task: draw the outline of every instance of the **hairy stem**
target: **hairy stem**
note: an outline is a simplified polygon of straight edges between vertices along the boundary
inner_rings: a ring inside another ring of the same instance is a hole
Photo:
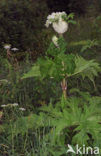
[[[65,100],[67,97],[67,83],[66,78],[64,73],[63,77],[64,75],[63,81],[62,79],[61,85],[63,93]],[[64,72],[65,68],[65,64],[63,60],[62,62],[62,66],[64,67],[62,69]],[[63,37],[63,34],[59,34],[60,37]]]
[[[61,85],[63,93],[65,100],[67,97],[67,83],[65,75],[63,75],[64,77],[61,83]],[[63,70],[62,68],[63,72],[65,69],[65,65],[63,61],[62,60]]]

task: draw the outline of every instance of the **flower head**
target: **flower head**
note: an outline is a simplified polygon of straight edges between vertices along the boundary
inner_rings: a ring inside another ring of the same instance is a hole
[[[23,111],[27,110],[24,108],[19,108],[19,110]]]
[[[10,50],[14,51],[18,51],[20,49],[16,48],[13,48]]]
[[[7,51],[8,50],[11,48],[11,45],[9,44],[5,44],[4,47]]]
[[[58,38],[55,36],[53,36],[52,39],[53,42],[56,47],[58,47]]]
[[[12,106],[18,106],[18,103],[13,103]]]
[[[4,105],[1,105],[1,107],[6,107],[5,103]]]
[[[62,34],[67,31],[68,27],[68,23],[64,20],[64,17],[67,17],[67,15],[64,11],[62,12],[58,12],[54,13],[54,12],[50,15],[48,15],[45,26],[48,27],[49,27],[50,24],[52,24],[53,28],[57,33]]]
[[[6,104],[0,106],[3,107],[13,107],[18,106],[18,103],[12,103],[14,104],[10,104],[4,105]]]
[[[68,23],[62,20],[62,18],[60,18],[58,22],[54,22],[52,26],[53,26],[54,29],[57,33],[61,34],[65,33],[68,29]]]

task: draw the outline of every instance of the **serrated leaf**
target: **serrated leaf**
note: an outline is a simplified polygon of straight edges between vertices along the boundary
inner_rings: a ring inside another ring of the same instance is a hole
[[[22,77],[22,79],[33,77],[38,77],[42,74],[40,74],[40,70],[39,66],[36,65],[32,67],[29,72],[24,74]]]
[[[94,77],[98,75],[98,71],[99,73],[101,70],[101,69],[98,63],[96,62],[94,61],[96,60],[92,60],[88,61],[90,60],[85,60],[84,58],[80,56],[76,56],[75,58],[75,62],[76,66],[74,73],[72,75],[68,75],[70,76],[77,75],[75,74],[80,74],[84,80],[85,77],[88,77],[93,83],[94,81]]]

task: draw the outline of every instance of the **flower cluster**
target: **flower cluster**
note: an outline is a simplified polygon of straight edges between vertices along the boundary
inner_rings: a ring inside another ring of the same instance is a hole
[[[9,50],[10,50],[10,49],[13,51],[18,51],[20,49],[16,48],[13,48],[11,49],[11,44],[4,44],[4,49]]]
[[[62,12],[58,12],[54,13],[54,12],[50,15],[48,15],[47,20],[45,25],[47,26],[45,27],[49,27],[49,25],[57,21],[61,18],[62,20],[63,16],[67,16],[67,15],[64,11]]]
[[[12,103],[14,104],[10,104],[4,105],[6,104],[1,105],[2,108],[9,107],[15,107],[20,105],[17,103]],[[20,111],[25,111],[27,109],[23,108],[19,108]]]
[[[13,48],[10,50],[14,51],[18,51],[20,49],[16,48]]]
[[[2,107],[10,107],[8,106],[13,107],[18,106],[18,103],[12,103],[14,104],[10,104],[4,105],[6,104],[2,105],[0,106]]]
[[[59,47],[58,42],[58,38],[55,36],[53,36],[52,39],[52,41],[56,47]]]
[[[4,47],[6,50],[10,49],[11,48],[11,44],[5,44]]]
[[[24,108],[19,108],[19,110],[23,111],[27,110]]]
[[[68,23],[64,20],[67,16],[67,14],[63,11],[64,12],[59,12],[53,13],[50,15],[48,15],[47,20],[45,26],[48,27],[49,27],[50,24],[52,24],[53,28],[57,33],[62,34],[67,31],[68,27]]]

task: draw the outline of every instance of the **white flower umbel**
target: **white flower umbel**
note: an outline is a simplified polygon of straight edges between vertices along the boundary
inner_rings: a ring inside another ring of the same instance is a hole
[[[13,48],[10,50],[14,51],[18,51],[20,49],[16,48]]]
[[[58,47],[58,38],[55,36],[53,36],[52,39],[53,42],[56,47]]]
[[[58,22],[54,22],[52,26],[53,26],[54,29],[57,33],[61,34],[65,33],[68,29],[68,23],[62,20],[62,18],[60,18]]]
[[[6,107],[5,103],[4,105],[1,105],[1,107]]]
[[[11,45],[9,44],[5,44],[4,47],[7,51],[8,50],[11,48]]]
[[[18,103],[14,103],[12,104],[8,104],[6,105],[10,107],[14,107],[18,106]]]
[[[13,103],[12,106],[18,106],[18,103]]]
[[[46,24],[46,28],[47,26],[48,28],[51,23],[53,28],[57,33],[61,34],[65,33],[68,29],[68,25],[67,21],[63,20],[67,18],[67,14],[63,11],[64,12],[59,12],[53,13],[50,15],[48,15],[47,20],[45,26]]]
[[[12,103],[14,104],[10,104],[4,105],[6,104],[0,106],[3,107],[13,107],[18,106],[18,103]]]
[[[19,110],[23,111],[27,110],[24,108],[19,108]]]

